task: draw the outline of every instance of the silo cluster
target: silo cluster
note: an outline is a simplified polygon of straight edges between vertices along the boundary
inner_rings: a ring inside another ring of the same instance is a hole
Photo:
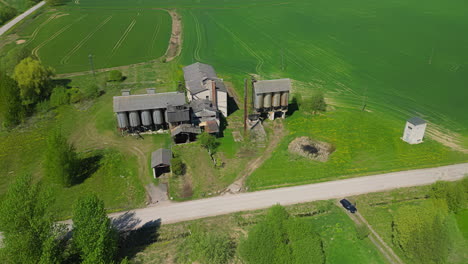
[[[254,106],[257,112],[276,110],[287,109],[289,102],[289,92],[277,92],[273,93],[259,93],[255,94]]]
[[[164,124],[165,124],[164,119],[164,109],[157,109],[153,110],[132,111],[128,112],[118,112],[117,115],[118,127],[121,129],[128,129],[132,131],[139,131],[141,132],[163,128]]]

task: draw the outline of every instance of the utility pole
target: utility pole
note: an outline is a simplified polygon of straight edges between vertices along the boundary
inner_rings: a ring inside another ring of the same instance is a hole
[[[91,54],[89,54],[88,59],[89,57],[89,62],[91,70],[93,74],[94,78],[96,78],[94,66],[93,59],[93,55]]]
[[[244,136],[246,136],[247,126],[247,101],[248,97],[247,92],[248,88],[247,90],[248,83],[246,77],[244,80]]]

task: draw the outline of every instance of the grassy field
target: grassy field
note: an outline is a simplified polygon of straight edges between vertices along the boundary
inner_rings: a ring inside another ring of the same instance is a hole
[[[31,5],[29,0],[2,0],[1,2],[0,0],[0,5],[4,5],[6,4],[16,9],[20,12],[22,12],[28,9]]]
[[[126,65],[140,62],[153,60],[163,56],[166,51],[171,30],[171,17],[166,11],[158,10],[90,10],[72,9],[66,7],[44,11],[32,21],[27,21],[13,31],[20,36],[17,37],[26,41],[25,45],[32,49],[32,53],[38,57],[46,64],[55,68],[57,73],[72,72],[90,70],[89,54],[93,56],[94,68],[103,68]]]
[[[412,263],[409,260],[404,258],[404,254],[392,244],[392,224],[393,216],[398,209],[405,205],[418,205],[427,202],[427,195],[429,192],[429,186],[416,187],[397,189],[392,191],[380,193],[374,193],[352,197],[349,200],[355,202],[359,211],[369,223],[388,245],[392,247],[397,254],[404,259],[405,263]],[[460,264],[465,263],[468,259],[468,239],[466,235],[467,227],[466,215],[467,209],[455,215],[451,214],[449,217],[450,228],[449,230],[453,243],[452,249],[447,263]]]
[[[379,114],[349,109],[338,109],[321,115],[313,115],[297,111],[291,116],[285,120],[286,128],[288,132],[281,142],[278,148],[272,153],[272,157],[268,160],[249,177],[247,183],[251,190],[255,190],[280,186],[301,184],[335,179],[344,176],[368,174],[375,174],[379,172],[408,169],[467,161],[467,155],[452,150],[430,139],[426,139],[424,143],[419,145],[409,145],[400,139],[404,122],[383,119]],[[288,144],[296,137],[307,136],[314,139],[330,143],[337,149],[331,155],[327,162],[314,161],[288,152]]]
[[[357,238],[353,222],[341,209],[325,201],[310,203],[285,207],[295,217],[302,217],[314,222],[315,225],[322,238],[326,255],[326,263],[332,264],[345,263],[386,263],[384,259],[373,245],[368,239],[360,240]],[[258,221],[264,216],[266,210],[259,210],[252,212],[244,212],[228,215],[169,225],[162,225],[160,229],[156,231],[157,242],[147,245],[141,246],[137,248],[129,248],[127,253],[131,256],[136,255],[133,259],[135,263],[178,263],[173,259],[179,254],[185,254],[179,251],[180,245],[189,233],[189,228],[193,225],[199,225],[205,227],[211,232],[219,232],[223,233],[228,232],[231,238],[236,242]],[[231,263],[242,263],[236,255]],[[318,213],[319,208],[327,207],[326,212]]]

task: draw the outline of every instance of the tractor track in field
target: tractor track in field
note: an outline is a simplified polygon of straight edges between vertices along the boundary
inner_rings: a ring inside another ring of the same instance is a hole
[[[94,36],[94,34],[98,31],[114,17],[111,15],[97,26],[94,30],[82,39],[67,55],[64,56],[60,62],[62,64],[67,64],[70,57],[78,51],[90,38]]]
[[[34,41],[40,30],[51,21],[56,18],[59,14],[60,13],[57,13],[53,14],[45,21],[38,26],[29,37],[29,38],[25,46],[27,46]]]
[[[33,55],[40,60],[39,56],[38,51],[48,43],[64,32],[69,28],[75,24],[80,21],[87,16],[89,15],[87,14],[85,15],[84,15],[79,18],[72,23],[66,26],[55,33],[50,37],[40,44],[33,49],[32,52]]]
[[[196,34],[197,43],[195,47],[194,56],[195,60],[200,61],[201,61],[200,55],[199,54],[201,47],[201,41],[202,41],[200,24],[198,18],[192,13],[194,12],[190,12],[191,15],[194,21],[195,28]]]
[[[158,35],[160,31],[161,25],[160,27],[162,20],[161,22],[161,17],[158,16],[158,22],[154,32],[151,40],[151,44],[148,50],[147,55],[148,57],[151,56],[152,51],[153,51],[156,40]]]
[[[129,25],[125,31],[122,35],[121,37],[114,46],[112,50],[112,56],[117,51],[126,39],[129,34],[135,25],[137,21],[136,19],[133,19],[131,23]]]

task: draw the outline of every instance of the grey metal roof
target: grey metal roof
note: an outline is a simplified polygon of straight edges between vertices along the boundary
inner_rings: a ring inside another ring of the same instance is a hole
[[[289,79],[278,79],[274,80],[263,80],[255,82],[254,83],[254,87],[255,93],[264,93],[281,92],[290,91],[291,89],[291,80]]]
[[[171,165],[172,154],[171,150],[162,148],[153,152],[151,156],[151,167],[153,168],[159,165]]]
[[[214,69],[211,65],[206,64],[197,62],[197,63],[192,64],[183,68],[185,83],[186,81],[186,88],[193,94],[195,94],[207,90],[207,86],[206,88],[205,85],[206,80],[214,80],[216,84],[217,89],[227,92],[223,82],[218,78]]]
[[[178,106],[174,106],[170,105],[167,107],[166,116],[166,121],[170,123],[177,122],[181,122],[190,121],[190,108],[186,105]]]
[[[213,105],[213,104],[210,100],[204,99],[200,99],[198,100],[194,100],[190,102],[190,105],[194,113],[201,112],[199,111],[207,110],[216,112],[217,110]]]
[[[409,119],[406,121],[416,126],[418,126],[416,125],[426,124],[426,121],[418,117],[413,117]]]
[[[199,127],[195,127],[189,124],[182,124],[176,127],[171,130],[171,136],[173,136],[177,135],[181,133],[188,133],[197,134],[201,134],[201,130]]]
[[[185,97],[184,93],[174,92],[167,93],[145,94],[139,95],[119,96],[115,96],[113,99],[114,112],[136,111],[141,110],[145,110],[167,108],[168,105],[174,105],[176,106],[185,104]]]

